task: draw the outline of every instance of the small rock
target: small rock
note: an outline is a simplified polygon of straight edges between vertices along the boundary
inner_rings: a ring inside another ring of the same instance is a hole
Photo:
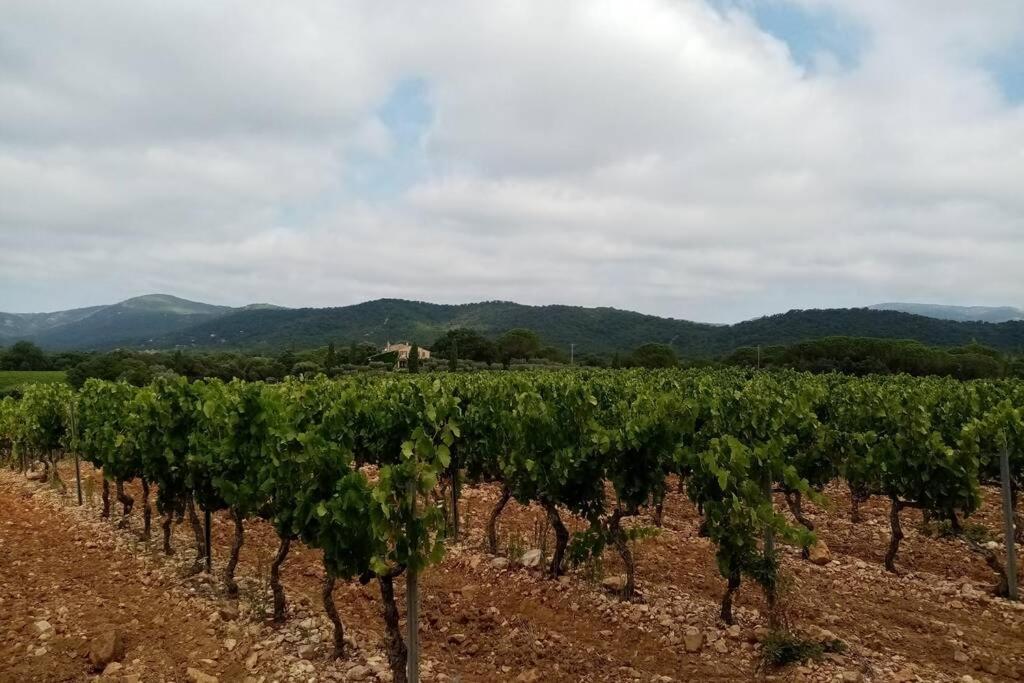
[[[189,667],[186,672],[187,678],[191,683],[219,683],[219,679],[215,676],[206,673],[198,669],[191,667]]]
[[[530,669],[523,672],[515,679],[515,683],[535,683],[540,680],[540,676],[536,669]]]
[[[218,613],[221,620],[228,621],[234,621],[238,619],[239,613],[237,607],[230,605],[219,608]]]
[[[41,637],[45,635],[52,634],[53,628],[49,621],[43,620],[34,622],[33,628],[37,636]]]
[[[363,665],[356,665],[347,671],[346,674],[348,680],[359,681],[367,679],[372,673],[370,669]]]
[[[698,652],[702,647],[704,638],[703,633],[695,627],[688,628],[683,637],[684,646],[686,651],[691,653]]]
[[[998,662],[990,659],[986,660],[982,663],[982,668],[985,672],[997,677],[1000,673],[1000,668]]]
[[[894,676],[894,683],[913,683],[918,680],[915,672],[908,667],[897,672]]]
[[[226,638],[223,644],[224,648],[230,652],[234,650],[237,645],[237,640],[233,638]]]
[[[721,654],[725,654],[729,651],[725,640],[719,639],[714,642],[714,649],[717,653]]]
[[[122,670],[123,666],[120,662],[110,662],[103,670],[102,675],[105,677],[111,677],[117,674]]]
[[[120,632],[115,629],[104,633],[91,642],[89,654],[90,661],[95,670],[102,670],[109,662],[120,661],[124,656],[125,649]]]
[[[542,559],[542,553],[540,549],[532,549],[523,554],[520,559],[520,564],[525,567],[530,568],[539,567]]]
[[[859,683],[862,679],[862,675],[859,671],[853,670],[846,670],[842,672],[842,679],[843,683]]]
[[[959,663],[966,663],[970,661],[970,657],[964,651],[957,649],[954,653],[954,660]]]
[[[601,584],[604,589],[618,594],[624,590],[626,583],[626,577],[623,575],[607,576],[602,580]]]
[[[494,557],[490,562],[490,566],[495,569],[501,570],[507,568],[509,564],[509,560],[505,557]]]
[[[832,560],[829,548],[823,540],[819,538],[808,549],[810,563],[820,566],[828,565]]]

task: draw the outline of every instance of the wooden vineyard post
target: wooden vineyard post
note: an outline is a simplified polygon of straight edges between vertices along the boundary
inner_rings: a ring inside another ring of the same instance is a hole
[[[83,503],[83,499],[80,470],[80,464],[78,450],[76,449],[74,453],[75,469],[77,493],[77,500],[80,507]]]
[[[77,427],[76,411],[73,405],[70,412],[70,416],[72,439],[72,446],[74,453],[75,471],[77,494],[77,502],[80,507],[83,503],[83,498],[80,469],[79,446]]]
[[[451,502],[452,520],[452,540],[458,540],[459,532],[459,511],[458,507],[459,499],[459,485],[460,481],[459,470],[457,463],[457,457],[453,452],[451,461],[452,485],[452,498]]]
[[[769,628],[776,629],[778,617],[776,607],[776,590],[775,579],[774,575],[771,579],[771,584],[766,587],[766,596],[768,603],[768,610]],[[774,537],[773,528],[770,521],[765,527],[763,544],[764,558],[766,562],[773,562],[774,552]],[[773,479],[769,471],[764,476],[764,490],[769,506],[774,509],[773,494]]]
[[[1008,597],[1012,600],[1018,600],[1017,571],[1013,510],[1010,480],[1008,447],[1004,444],[1001,454],[1000,461],[1002,496],[1004,519],[1004,529],[1006,548],[1006,566]]]
[[[204,512],[205,530],[205,554],[206,572],[210,573],[212,569],[211,526],[211,511],[207,508]]]
[[[406,596],[407,600],[407,625],[408,629],[407,640],[407,673],[408,683],[419,683],[419,664],[418,601],[418,573],[414,565],[410,565],[407,574]],[[412,510],[411,519],[415,520],[416,502],[416,485],[411,481],[409,485],[410,503]]]

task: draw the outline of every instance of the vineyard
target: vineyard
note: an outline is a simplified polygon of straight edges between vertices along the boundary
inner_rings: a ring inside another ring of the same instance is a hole
[[[846,489],[851,507],[842,512],[856,523],[867,505],[887,505],[889,530],[883,563],[886,570],[898,575],[906,517],[912,509],[957,537],[990,568],[997,596],[1015,598],[1017,578],[1012,537],[1024,542],[1018,493],[1024,478],[1024,382],[978,381],[720,370],[664,371],[552,371],[473,374],[368,375],[290,379],[278,384],[162,379],[144,388],[90,379],[78,393],[63,384],[28,385],[22,398],[0,401],[0,449],[7,466],[81,496],[81,483],[61,477],[61,465],[79,459],[102,471],[102,515],[128,521],[138,508],[142,537],[173,553],[173,526],[183,524],[194,541],[194,573],[212,572],[211,516],[228,515],[233,533],[229,554],[218,567],[224,596],[237,598],[236,568],[245,543],[247,525],[260,519],[275,531],[278,547],[269,575],[273,621],[281,623],[289,614],[289,598],[280,577],[295,544],[322,552],[322,605],[333,626],[333,657],[348,657],[345,606],[334,602],[336,583],[357,582],[379,590],[388,668],[395,683],[418,679],[417,629],[403,633],[395,583],[404,582],[407,622],[417,624],[417,582],[460,536],[461,509],[482,486],[498,490],[484,515],[483,539],[489,554],[499,554],[503,513],[512,501],[544,511],[542,571],[553,580],[612,555],[623,568],[622,580],[612,586],[620,601],[642,604],[646,577],[633,556],[638,543],[659,532],[668,495],[685,495],[700,513],[699,533],[713,545],[721,583],[719,617],[726,626],[743,620],[733,602],[746,581],[764,594],[770,638],[782,639],[792,628],[780,560],[782,548],[793,547],[810,559],[825,546],[804,507],[828,505],[829,492]],[[977,537],[970,521],[981,505],[984,486],[1004,493],[1001,523],[988,540]]]

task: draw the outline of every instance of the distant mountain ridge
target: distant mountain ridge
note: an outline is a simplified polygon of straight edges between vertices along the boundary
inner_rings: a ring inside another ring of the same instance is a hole
[[[670,344],[683,356],[706,357],[727,353],[744,346],[789,344],[832,336],[910,339],[937,346],[965,345],[975,341],[1006,351],[1024,351],[1024,321],[999,322],[954,321],[897,311],[871,308],[796,310],[730,325],[715,325],[661,317],[607,307],[591,308],[561,305],[531,306],[502,301],[449,305],[394,299],[382,299],[343,307],[286,309],[262,303],[238,308],[205,304],[166,295],[147,295],[111,305],[44,314],[0,314],[0,346],[25,338],[52,350],[107,350],[120,347],[139,349],[226,349],[274,352],[284,349],[365,342],[380,346],[389,341],[410,340],[426,346],[449,329],[466,326],[493,338],[512,328],[524,327],[536,331],[545,343],[565,348],[574,343],[577,354],[627,352],[648,341]]]
[[[249,310],[268,305],[258,304],[238,309],[192,301],[164,294],[151,294],[128,299],[115,304],[49,313],[34,313],[22,314],[0,313],[0,344],[27,339],[51,349],[102,349],[120,346],[137,346],[161,336],[237,311]]]
[[[890,310],[946,320],[965,322],[971,321],[997,323],[1024,320],[1024,309],[1007,306],[992,307],[978,306],[957,306],[933,304],[905,303],[884,303],[872,305],[868,308],[879,310]]]

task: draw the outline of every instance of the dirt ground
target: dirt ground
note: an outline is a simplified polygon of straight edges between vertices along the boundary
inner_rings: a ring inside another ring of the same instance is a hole
[[[841,639],[844,651],[776,670],[760,666],[766,606],[759,590],[745,582],[736,598],[737,627],[730,629],[717,620],[724,583],[717,571],[712,543],[698,536],[698,515],[684,495],[673,492],[666,503],[664,529],[634,544],[640,598],[625,604],[601,585],[622,568],[612,552],[554,582],[514,561],[525,551],[550,544],[542,510],[510,504],[499,521],[500,552],[513,557],[507,564],[484,551],[484,522],[499,493],[492,485],[463,490],[461,541],[451,544],[445,560],[421,576],[422,680],[429,681],[923,681],[1024,681],[1024,606],[989,596],[995,575],[964,541],[926,534],[919,512],[904,512],[905,538],[897,561],[902,576],[888,574],[881,565],[888,541],[888,508],[880,499],[861,506],[865,520],[856,526],[848,520],[849,496],[841,486],[827,491],[825,509],[805,506],[831,550],[832,561],[822,567],[801,559],[797,549],[784,549],[784,602],[791,627],[814,639]],[[173,558],[161,555],[157,518],[151,543],[138,540],[142,522],[138,503],[125,529],[117,528],[118,506],[109,520],[99,518],[99,475],[84,467],[86,504],[79,508],[72,495],[5,470],[0,475],[0,681],[213,681],[307,681],[390,680],[382,645],[381,601],[375,585],[339,584],[334,596],[347,629],[348,655],[342,660],[332,659],[328,624],[320,606],[322,571],[317,551],[295,545],[281,575],[289,598],[289,622],[278,628],[268,623],[267,571],[278,546],[273,529],[263,522],[248,520],[238,573],[242,593],[236,602],[225,599],[220,578],[233,528],[225,514],[214,516],[214,575],[186,576],[194,557],[188,525],[175,525]],[[90,642],[113,629],[121,633],[126,651],[120,662],[96,672],[89,659]],[[984,510],[970,519],[995,533],[1000,528],[996,492],[986,490]],[[396,583],[404,613],[403,580]],[[63,467],[63,480],[73,482],[69,466]],[[128,489],[140,502],[141,490],[133,484]]]

